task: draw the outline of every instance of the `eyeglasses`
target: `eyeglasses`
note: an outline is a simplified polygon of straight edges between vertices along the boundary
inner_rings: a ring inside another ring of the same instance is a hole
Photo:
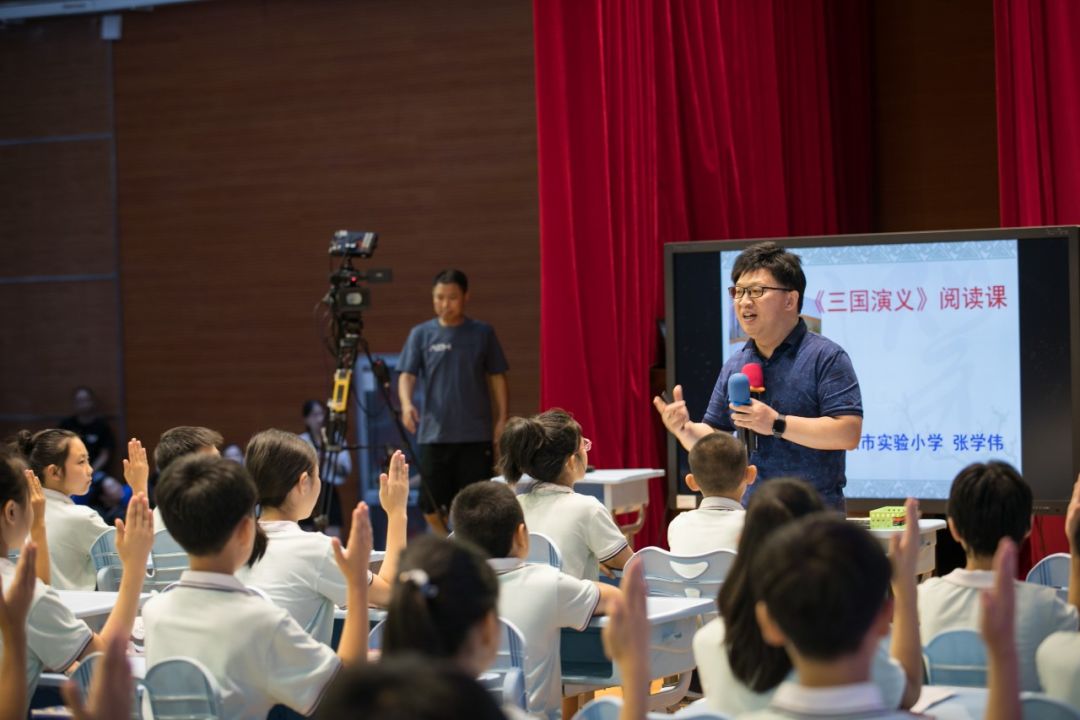
[[[741,299],[744,295],[748,295],[752,299],[758,299],[762,297],[767,290],[772,290],[790,292],[791,288],[764,286],[752,286],[748,287],[734,286],[728,288],[728,292],[731,299],[736,300]]]
[[[593,443],[590,439],[586,438],[582,438],[582,449],[587,453],[591,451]]]

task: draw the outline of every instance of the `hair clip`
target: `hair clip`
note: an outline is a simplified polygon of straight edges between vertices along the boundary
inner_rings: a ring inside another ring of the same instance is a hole
[[[399,576],[399,580],[404,583],[410,583],[416,586],[422,595],[430,600],[439,594],[439,589],[431,582],[427,573],[421,569],[417,568],[410,570],[401,572]]]

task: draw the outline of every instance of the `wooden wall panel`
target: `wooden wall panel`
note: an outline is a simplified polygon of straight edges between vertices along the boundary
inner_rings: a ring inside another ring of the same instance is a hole
[[[297,429],[302,399],[327,396],[328,362],[312,321],[312,308],[327,289],[329,235],[338,228],[379,231],[380,246],[369,266],[393,268],[394,283],[375,286],[365,329],[373,350],[397,352],[411,325],[430,317],[430,281],[437,269],[455,264],[469,273],[473,288],[470,314],[494,324],[510,357],[513,412],[535,412],[538,395],[538,238],[531,4],[525,0],[366,1],[237,0],[157,9],[152,15],[125,15],[124,38],[115,48],[120,217],[129,423],[147,437],[177,423],[207,423],[237,442],[267,425]]]
[[[874,129],[876,164],[874,188],[876,231],[899,231],[998,226],[997,155],[993,4],[982,0],[877,0],[873,5],[875,118]]]
[[[114,217],[110,168],[112,147],[107,140],[0,146],[0,234],[17,244],[17,251],[7,256],[0,268],[0,277],[40,275],[113,273],[116,268]]]
[[[0,27],[0,99],[0,139],[20,138],[108,132],[110,128],[108,113],[108,45],[100,39],[99,22],[93,15],[31,21],[23,24]]]

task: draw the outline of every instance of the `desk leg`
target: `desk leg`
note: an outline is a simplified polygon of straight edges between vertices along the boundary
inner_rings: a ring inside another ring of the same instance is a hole
[[[620,530],[626,538],[632,545],[633,538],[643,527],[645,520],[645,512],[648,502],[638,505],[626,508],[619,508],[612,513],[613,520],[617,514],[628,514],[633,513],[637,516],[630,524],[620,524],[616,521]]]

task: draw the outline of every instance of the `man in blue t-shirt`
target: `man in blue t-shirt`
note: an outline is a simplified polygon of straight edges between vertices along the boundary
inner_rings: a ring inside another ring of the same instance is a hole
[[[844,509],[845,451],[858,447],[863,415],[859,384],[848,354],[837,343],[808,330],[800,315],[806,283],[799,257],[773,242],[761,242],[746,248],[735,261],[731,277],[734,286],[729,288],[740,325],[750,340],[723,365],[702,422],[691,422],[680,386],[675,386],[673,402],[667,403],[659,397],[653,399],[666,427],[688,451],[698,439],[718,429],[728,431],[745,428],[757,433],[757,448],[748,461],[757,466],[760,480],[781,476],[801,476],[816,487],[830,506]],[[761,364],[766,388],[747,406],[730,405],[727,395],[727,380],[747,363]]]
[[[468,279],[460,270],[447,269],[434,277],[432,298],[436,318],[413,327],[402,351],[398,367],[401,373],[398,386],[403,421],[409,432],[418,432],[420,473],[427,490],[421,493],[421,507],[430,526],[444,536],[447,532],[446,519],[452,502],[458,491],[470,483],[492,478],[494,462],[493,449],[508,418],[508,365],[493,328],[488,324],[466,317],[464,313],[468,295]],[[412,403],[417,376],[423,377],[421,414]]]

